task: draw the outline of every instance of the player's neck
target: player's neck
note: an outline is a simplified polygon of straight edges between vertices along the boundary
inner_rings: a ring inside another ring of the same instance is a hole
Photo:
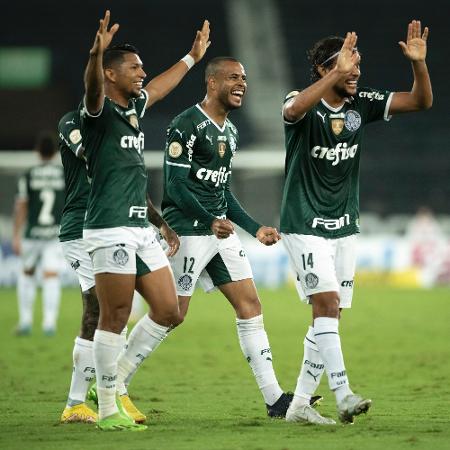
[[[322,97],[325,102],[330,106],[334,108],[338,108],[344,104],[347,98],[340,95],[334,91],[332,90],[327,91]]]
[[[221,127],[223,126],[227,117],[229,111],[223,108],[221,104],[214,100],[207,97],[200,103],[201,107],[210,118]]]
[[[105,86],[105,95],[109,98],[115,103],[122,107],[127,108],[129,103],[130,98],[125,95],[121,92],[113,88],[107,84]]]

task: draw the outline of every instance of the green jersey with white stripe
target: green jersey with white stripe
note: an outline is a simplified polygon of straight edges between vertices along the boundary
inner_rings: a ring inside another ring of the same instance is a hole
[[[87,204],[87,210],[84,228],[89,229],[110,228],[123,226],[136,227],[145,227],[149,225],[147,210],[147,174],[143,156],[144,142],[144,134],[141,130],[138,120],[144,116],[148,95],[143,89],[139,98],[131,98],[126,108],[117,104],[105,96],[102,110],[97,115],[91,115],[83,105],[81,109],[81,130],[88,166],[88,175],[91,180],[91,188]]]
[[[213,220],[218,217],[222,218],[226,217],[228,209],[227,197],[232,169],[232,160],[237,148],[239,139],[237,129],[227,118],[221,127],[211,119],[198,104],[183,112],[173,120],[168,128],[164,162],[164,195],[162,204],[163,216],[170,226],[180,235],[207,235],[212,234],[210,226]]]
[[[84,220],[90,187],[87,175],[86,163],[83,153],[84,151],[80,129],[81,125],[78,111],[71,111],[63,116],[60,121],[58,126],[59,138],[59,147],[64,170],[66,189],[65,203],[62,217],[59,238],[61,242],[78,239],[82,238]]]
[[[363,133],[366,124],[381,119],[389,120],[388,114],[392,93],[368,88],[359,88],[355,97],[349,99],[339,108],[330,107],[323,99],[295,123],[284,122],[286,148],[285,183],[281,208],[281,232],[313,235],[329,238],[339,238],[359,232],[359,172]],[[297,95],[300,91],[292,91],[286,98],[285,102]]]

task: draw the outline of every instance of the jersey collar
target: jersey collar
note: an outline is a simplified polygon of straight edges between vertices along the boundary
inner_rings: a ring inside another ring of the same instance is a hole
[[[194,105],[199,109],[202,114],[207,117],[210,121],[219,131],[223,133],[225,131],[227,119],[225,121],[223,126],[221,127],[203,110],[199,104]]]

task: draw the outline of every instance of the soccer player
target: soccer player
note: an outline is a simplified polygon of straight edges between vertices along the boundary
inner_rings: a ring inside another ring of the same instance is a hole
[[[141,362],[141,354],[135,350],[145,346],[144,351],[154,351],[170,329],[181,322],[173,275],[167,258],[149,225],[149,211],[147,203],[147,175],[143,158],[144,138],[139,122],[146,109],[166,96],[182,79],[191,67],[202,58],[209,45],[209,24],[206,20],[197,34],[189,54],[143,87],[146,74],[137,51],[133,46],[125,45],[108,48],[120,25],[109,26],[110,14],[107,10],[99,26],[85,72],[85,95],[81,112],[81,131],[85,148],[91,185],[83,234],[93,265],[97,295],[100,307],[100,315],[93,346],[99,408],[98,427],[103,430],[143,430],[145,426],[134,423],[121,409],[121,404],[116,402],[117,357],[120,350],[120,334],[127,322],[135,286],[138,291],[150,305],[151,312],[135,326],[129,340],[125,354],[128,360],[137,365]],[[169,243],[169,256],[177,251],[179,243],[177,235],[153,209],[150,219],[159,229],[161,234]],[[137,269],[148,273],[136,278]]]
[[[92,263],[84,245],[82,238],[84,218],[90,188],[88,179],[80,129],[80,119],[78,111],[71,111],[63,116],[58,125],[60,154],[64,169],[66,192],[65,202],[59,236],[64,255],[67,261],[76,272],[80,285],[83,308],[80,335],[76,337],[73,352],[73,368],[70,388],[66,406],[61,416],[61,423],[74,422],[96,422],[97,414],[85,404],[89,384],[95,377],[95,372],[92,348],[92,341],[98,321],[99,311]]]
[[[57,238],[64,201],[64,177],[62,167],[54,162],[54,157],[57,151],[56,143],[52,135],[47,133],[39,136],[36,147],[41,163],[33,167],[19,179],[18,188],[18,193],[15,205],[13,240],[13,250],[17,255],[21,255],[22,263],[22,270],[18,277],[17,289],[19,312],[19,323],[16,330],[17,335],[29,335],[32,329],[33,309],[36,293],[36,280],[35,273],[39,263],[42,271],[43,320],[42,324],[43,332],[48,336],[54,335],[56,330],[60,299],[60,287],[59,272],[62,262],[62,254]],[[22,240],[22,233],[25,225],[25,232]]]
[[[273,369],[270,345],[264,328],[260,302],[253,282],[251,267],[234,228],[233,221],[265,245],[275,244],[280,238],[276,228],[262,226],[250,217],[235,198],[230,189],[232,162],[239,144],[238,131],[228,118],[229,112],[240,107],[247,88],[247,78],[242,64],[234,58],[219,57],[213,59],[207,64],[205,77],[207,93],[203,101],[186,110],[174,119],[168,128],[164,168],[164,196],[162,206],[164,218],[180,237],[180,251],[170,259],[176,282],[181,314],[185,316],[197,282],[201,277],[203,286],[217,286],[235,309],[237,328],[241,348],[252,369],[267,406],[269,416],[284,417],[292,396],[283,392],[279,385]]]
[[[319,383],[322,372],[326,370],[330,389],[335,393],[339,419],[345,423],[353,423],[353,418],[369,409],[372,401],[354,394],[350,388],[341,348],[338,326],[341,308],[351,308],[356,252],[356,235],[359,231],[359,165],[362,148],[362,136],[365,125],[376,120],[389,120],[392,114],[429,109],[432,104],[432,89],[425,60],[428,27],[422,33],[420,21],[413,20],[408,26],[407,39],[399,44],[405,56],[412,64],[414,83],[410,92],[391,92],[357,86],[360,76],[360,55],[356,46],[357,36],[354,32],[348,33],[345,38],[331,37],[318,41],[309,53],[312,66],[312,84],[305,89],[291,92],[286,98],[283,109],[286,143],[286,178],[281,210],[281,230],[283,239],[303,292],[312,306],[313,324],[308,330],[304,342],[304,356],[294,396],[286,417],[287,421],[301,421],[319,424],[333,424],[332,420],[321,416],[307,405]]]

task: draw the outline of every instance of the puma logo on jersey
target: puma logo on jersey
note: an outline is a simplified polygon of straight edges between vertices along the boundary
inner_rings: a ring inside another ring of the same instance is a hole
[[[126,136],[122,136],[120,143],[121,148],[126,149],[130,149],[134,148],[135,149],[141,154],[144,148],[144,135],[141,131],[138,136],[134,136],[130,135]]]
[[[213,171],[214,170],[204,168],[200,168],[196,173],[196,177],[201,180],[207,181],[209,180],[215,183],[216,188],[220,184],[226,183],[228,177],[231,173],[231,171],[227,172],[227,168],[222,166],[217,172],[217,170]]]
[[[350,225],[350,214],[346,214],[338,219],[325,219],[317,217],[313,218],[312,228],[317,228],[318,226],[322,226],[327,230],[337,230],[345,226]]]
[[[347,143],[338,143],[335,148],[331,148],[318,146],[314,146],[311,151],[311,157],[318,159],[326,159],[332,161],[332,166],[336,166],[341,161],[346,160],[350,158],[354,158],[356,154],[358,148],[358,144],[348,147]]]
[[[323,122],[324,124],[325,122],[326,113],[325,113],[322,115],[318,110],[317,112],[317,116],[318,114],[321,118]]]

